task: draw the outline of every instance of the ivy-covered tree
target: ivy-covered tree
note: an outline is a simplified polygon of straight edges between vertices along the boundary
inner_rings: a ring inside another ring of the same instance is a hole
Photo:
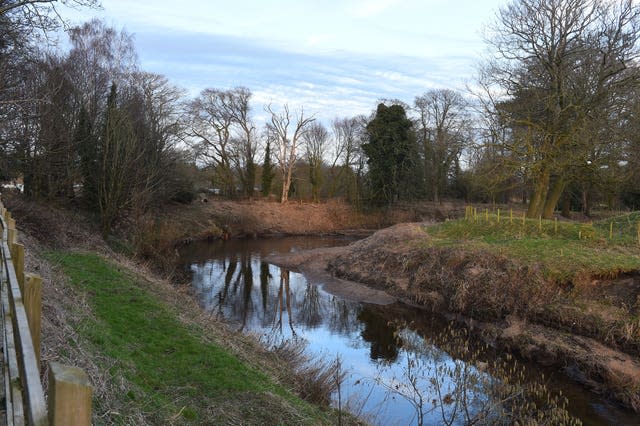
[[[270,195],[273,179],[275,174],[273,165],[271,161],[271,151],[270,142],[268,139],[266,146],[263,165],[262,166],[262,195],[266,197]]]
[[[381,103],[378,107],[374,118],[367,124],[366,130],[369,141],[361,146],[367,158],[371,202],[378,204],[390,204],[401,199],[410,199],[416,196],[419,192],[420,173],[416,143],[411,121],[407,118],[405,110],[402,106],[397,104],[389,106]]]

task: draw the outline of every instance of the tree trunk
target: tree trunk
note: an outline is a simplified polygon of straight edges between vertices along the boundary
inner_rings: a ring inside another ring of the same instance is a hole
[[[547,194],[549,186],[550,173],[546,170],[541,173],[540,178],[536,184],[530,200],[529,206],[527,212],[527,218],[536,218],[542,215],[544,204]]]
[[[590,192],[587,190],[583,190],[583,194],[582,192],[583,198],[583,212],[587,217],[591,215],[591,199]]]
[[[571,218],[570,207],[570,198],[565,192],[565,194],[562,199],[562,216],[567,218]]]
[[[282,185],[281,200],[280,199],[281,204],[287,203],[288,199],[289,183],[284,180],[283,181]]]
[[[281,202],[282,204],[287,203],[288,199],[289,193],[292,177],[292,170],[290,169],[283,173],[282,185]]]
[[[550,191],[547,195],[547,198],[544,204],[542,213],[542,217],[546,219],[551,219],[560,198],[561,197],[565,187],[564,179],[558,177],[554,183]]]

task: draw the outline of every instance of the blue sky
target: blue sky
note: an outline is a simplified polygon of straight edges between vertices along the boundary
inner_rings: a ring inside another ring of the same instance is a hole
[[[300,108],[322,120],[371,112],[380,98],[397,98],[410,104],[415,97],[432,88],[464,89],[473,79],[484,48],[482,30],[493,18],[498,7],[505,4],[507,0],[265,0],[261,1],[235,0],[194,0],[168,1],[103,0],[103,10],[63,11],[63,15],[76,24],[98,16],[117,29],[123,29],[134,35],[142,69],[165,75],[174,83],[187,89],[192,96],[208,86],[222,89],[245,85],[253,92],[254,108],[259,113],[268,102],[279,105],[286,103],[295,108]]]

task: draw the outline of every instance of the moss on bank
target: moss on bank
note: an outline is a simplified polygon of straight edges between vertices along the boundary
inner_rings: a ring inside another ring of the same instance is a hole
[[[95,352],[106,355],[104,365],[114,380],[124,377],[131,386],[109,410],[102,409],[96,411],[109,413],[109,418],[93,419],[97,423],[128,423],[124,414],[132,409],[144,413],[145,420],[153,424],[332,424],[330,414],[296,397],[263,373],[239,360],[218,343],[214,342],[196,325],[187,325],[180,320],[178,312],[149,291],[135,276],[95,254],[55,251],[48,254],[49,260],[60,266],[74,288],[86,297],[94,316],[82,322],[80,333],[94,346]]]

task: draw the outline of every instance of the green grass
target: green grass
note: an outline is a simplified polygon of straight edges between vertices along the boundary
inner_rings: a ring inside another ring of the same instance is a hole
[[[96,351],[118,361],[110,370],[112,377],[123,376],[135,386],[122,394],[122,404],[136,404],[156,422],[164,422],[180,413],[180,423],[221,424],[240,417],[243,424],[280,423],[277,407],[261,407],[262,402],[268,406],[275,395],[288,406],[294,406],[305,413],[304,417],[318,417],[320,410],[297,399],[260,372],[241,362],[221,346],[203,341],[202,332],[179,321],[176,312],[140,285],[136,279],[120,270],[113,264],[94,254],[55,252],[49,254],[49,258],[59,265],[75,288],[86,294],[95,317],[83,324],[81,332],[95,347]],[[212,405],[233,406],[234,413],[217,410],[219,417],[211,419]]]
[[[463,243],[465,247],[485,250],[531,263],[539,263],[548,277],[560,281],[574,280],[578,275],[591,276],[613,276],[621,272],[640,269],[640,246],[637,236],[640,213],[636,212],[631,214],[619,216],[592,224],[586,224],[567,222],[543,221],[528,219],[523,222],[522,217],[510,219],[508,212],[500,217],[499,222],[497,214],[486,215],[483,211],[473,219],[463,219],[441,223],[424,229],[430,236],[429,244],[437,246],[458,246]],[[615,224],[611,233],[610,223]]]

